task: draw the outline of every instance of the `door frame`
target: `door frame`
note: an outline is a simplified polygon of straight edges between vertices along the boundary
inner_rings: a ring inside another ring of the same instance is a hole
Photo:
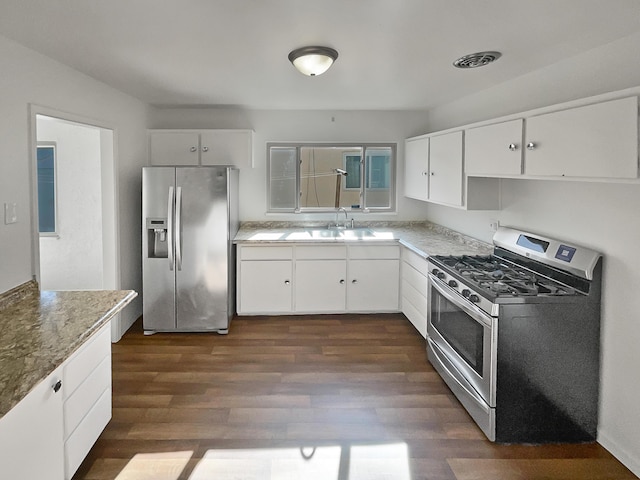
[[[107,122],[36,104],[29,104],[29,157],[31,225],[32,277],[40,283],[40,255],[37,192],[37,161],[36,157],[37,139],[37,115],[55,118],[64,121],[100,128],[102,204],[103,274],[103,288],[116,290],[120,289],[121,280],[120,265],[119,221],[117,168],[118,162],[116,145],[117,145],[118,132],[115,126]],[[119,339],[119,315],[112,320],[112,339]]]

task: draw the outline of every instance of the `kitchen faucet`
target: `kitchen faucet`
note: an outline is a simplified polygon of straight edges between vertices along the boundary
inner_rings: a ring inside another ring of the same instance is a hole
[[[347,228],[349,219],[347,210],[343,207],[340,207],[336,212],[335,223],[335,227],[339,227],[340,226],[338,218],[341,211],[343,211],[345,215],[345,220],[344,227]],[[353,229],[353,217],[351,220],[351,226]]]

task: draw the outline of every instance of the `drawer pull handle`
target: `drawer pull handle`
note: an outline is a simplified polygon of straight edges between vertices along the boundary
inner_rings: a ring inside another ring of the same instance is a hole
[[[289,285],[290,283],[290,281],[289,280],[285,280],[284,283],[285,285]]]
[[[61,389],[62,385],[62,381],[60,380],[58,380],[53,386],[52,388],[54,392],[55,393],[56,393]]]
[[[339,283],[342,284],[346,283],[345,282],[345,280],[344,279],[340,279]]]
[[[356,284],[357,283],[357,279],[353,279],[352,282],[352,284]]]
[[[509,143],[508,149],[511,151],[516,151],[518,147],[517,146],[516,144],[512,143],[510,145]]]

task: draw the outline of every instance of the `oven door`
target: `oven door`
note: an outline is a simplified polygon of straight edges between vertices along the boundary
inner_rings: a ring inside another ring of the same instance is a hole
[[[448,374],[454,377],[455,382],[465,389],[467,394],[476,401],[482,399],[486,407],[494,408],[496,404],[496,371],[497,319],[488,315],[435,276],[429,272],[429,302],[427,331],[429,340],[437,347],[432,349],[436,360],[446,369]]]

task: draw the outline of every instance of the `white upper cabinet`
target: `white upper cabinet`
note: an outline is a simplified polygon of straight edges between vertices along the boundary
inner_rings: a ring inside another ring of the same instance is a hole
[[[150,132],[149,137],[149,148],[151,165],[163,166],[176,165],[199,165],[199,134],[192,132]]]
[[[201,165],[233,165],[239,168],[253,168],[253,130],[209,130],[202,132],[200,136],[201,144]]]
[[[536,176],[607,178],[637,178],[638,170],[638,106],[637,97],[630,97],[526,118],[525,152],[525,175]]]
[[[420,200],[428,200],[428,185],[429,141],[429,137],[417,137],[405,140],[405,196]]]
[[[467,175],[489,176],[494,175],[520,175],[522,171],[523,150],[522,146],[523,134],[523,118],[469,129],[465,130],[465,171]]]
[[[219,129],[217,130],[149,130],[149,146],[150,164],[160,166],[176,165],[180,166],[189,165],[193,166],[202,165],[230,165],[240,168],[253,168],[253,130]]]
[[[447,133],[427,135],[405,139],[405,176],[404,195],[411,198],[472,210],[499,210],[499,195],[498,180],[494,178],[466,177],[463,171],[463,132],[460,130]]]
[[[462,188],[463,184],[463,131],[458,131],[430,137],[429,156],[429,201],[456,206],[463,206]]]

